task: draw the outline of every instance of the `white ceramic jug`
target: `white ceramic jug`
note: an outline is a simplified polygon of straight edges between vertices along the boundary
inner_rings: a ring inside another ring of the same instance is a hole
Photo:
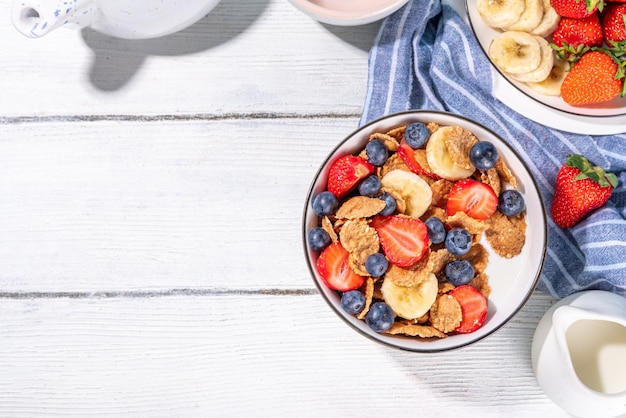
[[[203,17],[216,6],[219,0],[18,0],[13,4],[12,21],[17,30],[26,36],[33,38],[38,38],[60,27],[65,27],[77,29],[88,26],[101,33],[125,39],[141,39],[158,37],[178,31],[194,23]]]
[[[539,323],[533,338],[531,355],[533,368],[539,384],[550,399],[571,415],[579,417],[615,417],[626,413],[626,298],[609,292],[593,290],[571,295],[559,301],[547,311]]]

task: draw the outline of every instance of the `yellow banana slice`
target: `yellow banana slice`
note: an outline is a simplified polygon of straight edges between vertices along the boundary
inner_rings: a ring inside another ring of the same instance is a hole
[[[391,189],[399,194],[407,205],[404,214],[414,218],[418,218],[422,216],[430,206],[432,202],[432,190],[427,182],[418,175],[408,171],[398,169],[388,172],[381,180],[382,188]]]
[[[438,293],[438,281],[435,275],[430,273],[428,277],[417,285],[410,287],[400,286],[395,284],[389,279],[385,279],[381,286],[381,291],[386,302],[396,315],[406,319],[414,319],[419,318],[428,312],[435,301]]]
[[[453,127],[439,127],[430,137],[427,143],[426,150],[426,155],[428,163],[432,171],[440,177],[449,180],[458,180],[466,178],[472,175],[476,168],[466,169],[456,164],[450,156],[445,140],[446,136],[453,131]]]
[[[525,8],[518,21],[513,24],[506,27],[506,30],[512,30],[528,32],[532,31],[542,20],[544,12],[543,0],[525,0]]]
[[[530,32],[531,34],[543,37],[547,37],[552,34],[558,25],[561,17],[550,4],[550,0],[543,0],[543,9],[544,11],[542,19],[538,25]]]
[[[555,59],[553,66],[547,78],[540,82],[531,82],[525,83],[531,88],[541,94],[551,96],[560,96],[560,91],[561,85],[567,74],[569,69],[569,64],[567,61]]]
[[[500,34],[493,40],[489,48],[488,54],[494,64],[502,71],[509,74],[519,74],[531,72],[539,67],[541,60],[541,48],[535,36],[525,32],[517,31],[508,31]]]
[[[493,28],[504,28],[517,22],[520,18],[525,8],[525,0],[478,0],[477,5],[477,9],[485,24]]]
[[[534,70],[527,73],[519,74],[507,74],[512,78],[518,81],[525,82],[540,82],[546,79],[552,70],[555,58],[555,52],[544,38],[538,36],[534,36],[540,46],[541,52],[541,60],[539,66]]]

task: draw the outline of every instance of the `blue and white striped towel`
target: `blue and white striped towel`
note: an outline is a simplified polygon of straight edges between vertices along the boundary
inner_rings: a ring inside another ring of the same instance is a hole
[[[369,56],[369,76],[366,99],[360,125],[389,113],[413,109],[442,110],[464,115],[490,128],[510,143],[529,165],[534,173],[547,208],[551,206],[556,175],[567,154],[575,153],[585,155],[593,162],[615,173],[619,179],[619,184],[608,203],[571,229],[561,229],[549,219],[548,252],[538,289],[559,298],[587,289],[600,289],[626,295],[626,134],[599,136],[571,134],[545,127],[518,114],[497,100],[492,95],[492,80],[490,64],[473,35],[468,25],[453,9],[437,0],[412,0],[402,8],[384,20]]]

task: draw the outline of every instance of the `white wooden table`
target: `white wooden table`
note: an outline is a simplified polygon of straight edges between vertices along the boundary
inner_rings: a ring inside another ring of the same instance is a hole
[[[565,416],[537,386],[530,364],[530,344],[536,324],[554,300],[537,292],[511,323],[490,338],[471,347],[445,354],[414,354],[380,346],[351,330],[330,311],[316,290],[305,265],[301,245],[301,217],[306,190],[319,164],[336,143],[356,127],[365,94],[368,52],[379,24],[347,28],[325,26],[306,17],[285,0],[225,0],[206,18],[185,31],[155,40],[124,41],[89,31],[61,30],[35,41],[15,32],[9,20],[10,0],[0,6],[0,412],[1,417],[65,416],[289,416],[401,416],[552,417]]]

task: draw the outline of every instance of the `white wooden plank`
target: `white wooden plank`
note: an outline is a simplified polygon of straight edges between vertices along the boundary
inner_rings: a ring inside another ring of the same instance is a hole
[[[0,408],[3,417],[36,416],[306,416],[386,416],[545,417],[567,416],[546,398],[532,375],[529,350],[535,325],[553,299],[536,293],[527,306],[509,326],[474,346],[443,354],[415,354],[380,346],[353,331],[331,313],[319,295],[291,296],[247,295],[143,298],[2,300],[0,304]]]
[[[313,286],[303,259],[301,224],[305,198],[312,178],[328,152],[356,126],[356,119],[314,119],[263,119],[202,121],[126,122],[108,121],[81,123],[50,122],[6,125],[0,132],[0,282],[5,292],[166,290],[192,288],[299,288]]]
[[[5,104],[0,116],[124,114],[138,115],[185,114],[215,114],[277,112],[292,114],[319,113],[357,114],[361,111],[366,85],[368,51],[377,32],[378,23],[350,28],[335,28],[322,25],[299,12],[287,0],[223,0],[206,18],[182,32],[151,40],[123,40],[103,35],[89,29],[78,31],[62,28],[40,39],[26,38],[15,30],[10,21],[11,0],[0,2],[0,38],[3,46],[0,50],[0,90]]]

